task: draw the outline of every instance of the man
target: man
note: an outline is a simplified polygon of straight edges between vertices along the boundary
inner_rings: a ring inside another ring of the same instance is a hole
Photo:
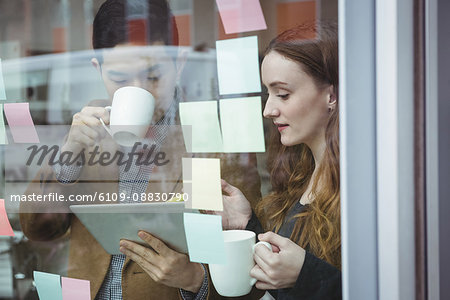
[[[109,124],[109,113],[104,107],[110,104],[115,91],[122,86],[136,86],[148,90],[155,98],[155,112],[152,120],[153,128],[148,132],[159,150],[167,154],[172,164],[159,167],[134,165],[128,170],[120,166],[60,165],[42,167],[26,193],[44,194],[57,191],[66,195],[104,193],[116,193],[129,195],[151,192],[171,193],[181,191],[181,157],[186,156],[180,132],[171,130],[171,125],[179,124],[178,107],[181,96],[176,84],[182,70],[182,63],[171,47],[161,47],[165,45],[177,44],[177,30],[168,6],[165,0],[145,0],[139,1],[107,0],[101,7],[94,20],[93,41],[96,56],[91,62],[99,72],[111,99],[93,102],[74,115],[70,130],[61,148],[61,152],[77,153],[98,146],[100,151],[124,151],[110,138],[101,125],[100,119]],[[32,240],[52,240],[69,232],[71,237],[68,273],[69,277],[91,280],[91,299],[177,299],[181,296],[186,299],[205,299],[212,296],[206,269],[200,264],[190,262],[187,255],[174,251],[149,233],[140,232],[140,236],[152,249],[127,241],[121,242],[120,249],[125,255],[108,255],[76,217],[68,212],[62,213],[51,212],[36,214],[30,213],[30,207],[37,204],[21,203],[21,222],[24,233]],[[218,155],[213,156],[221,158],[222,178],[241,189],[253,205],[260,197],[260,185],[253,155]],[[140,10],[147,15],[145,22],[130,22],[127,18],[127,12]],[[142,45],[154,46],[150,50]]]

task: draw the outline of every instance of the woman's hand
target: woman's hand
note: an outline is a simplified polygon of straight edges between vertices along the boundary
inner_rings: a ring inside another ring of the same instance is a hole
[[[272,249],[275,246],[279,248],[279,252],[273,253],[265,247],[259,246],[255,248],[254,258],[256,263],[255,267],[251,270],[250,275],[259,281],[256,282],[256,287],[263,290],[272,289],[290,288],[294,286],[302,268],[305,258],[306,253],[304,249],[299,246],[289,239],[272,232],[266,232],[266,233],[258,235],[259,240],[262,241],[268,242],[272,245]]]
[[[156,282],[172,287],[179,288],[196,293],[201,289],[204,277],[204,270],[201,264],[190,262],[189,257],[185,254],[179,253],[169,248],[161,241],[145,231],[139,231],[138,236],[149,245],[152,249],[143,246],[128,240],[120,240],[120,251],[136,263]]]
[[[240,190],[222,179],[221,181],[222,187],[222,191],[228,195],[223,194],[223,211],[207,211],[207,213],[211,214],[222,215],[222,225],[224,230],[241,229],[245,229],[252,215],[251,207],[249,202]]]

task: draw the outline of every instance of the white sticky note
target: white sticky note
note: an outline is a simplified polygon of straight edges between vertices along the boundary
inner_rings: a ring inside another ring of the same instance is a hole
[[[198,209],[222,211],[223,209],[220,168],[220,159],[214,158],[182,158],[183,174],[183,189],[185,193],[188,193],[190,202],[189,205],[190,208]]]
[[[259,0],[216,0],[217,5],[224,28],[226,34],[228,34],[266,29],[267,27],[262,10]]]
[[[8,144],[8,140],[6,134],[4,119],[3,114],[3,104],[0,103],[0,144]]]
[[[34,271],[33,276],[36,287],[38,294],[40,300],[63,300],[62,293],[61,280],[60,275],[47,273],[43,272]]]
[[[247,37],[217,41],[216,42],[217,66],[218,73],[219,91],[221,95],[261,92],[258,52],[258,43],[256,35],[251,37]]]
[[[222,264],[226,263],[225,247],[222,226],[222,217],[217,215],[212,215],[189,213],[184,213],[184,223],[186,238],[188,246],[190,261],[195,262],[203,263]]]
[[[227,99],[220,100],[220,114],[222,129],[224,148],[224,152],[265,152],[264,133],[262,115],[261,98],[258,96],[254,97]]]
[[[200,101],[198,102],[190,102],[180,103],[179,107],[181,124],[183,129],[183,134],[187,152],[207,153],[210,152],[223,152],[222,140],[219,123],[217,101]]]
[[[2,67],[2,61],[0,57],[0,100],[7,100],[6,95],[6,93],[4,81]]]

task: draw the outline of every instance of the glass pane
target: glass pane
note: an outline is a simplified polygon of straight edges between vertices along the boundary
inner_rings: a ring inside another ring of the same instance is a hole
[[[45,294],[45,283],[57,282],[36,271],[90,281],[90,289],[82,282],[63,280],[62,294],[90,293],[92,299],[114,299],[126,294],[133,300],[167,295],[167,299],[178,298],[180,287],[183,294],[209,291],[226,296],[282,297],[290,291],[299,297],[340,295],[340,249],[337,20],[337,1],[313,0],[238,0],[232,1],[190,0],[26,0],[14,1],[0,0],[0,104],[4,113],[0,124],[1,184],[0,191],[15,237],[0,236],[0,283],[0,299],[34,299]],[[268,243],[269,249],[257,247],[255,262],[252,257],[256,237]],[[277,234],[261,236],[228,232],[237,229],[258,233],[272,231]],[[271,267],[263,260],[279,258],[281,263]],[[138,236],[138,230],[146,230],[156,237]],[[204,276],[204,268],[199,263],[204,263],[213,279]],[[309,288],[324,277],[327,284]],[[48,292],[54,295],[59,287],[52,286]],[[125,245],[119,246],[120,239],[131,240]],[[279,282],[285,272],[290,275]]]

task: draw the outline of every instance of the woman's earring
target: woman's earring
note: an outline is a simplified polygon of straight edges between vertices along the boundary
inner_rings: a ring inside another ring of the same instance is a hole
[[[330,106],[328,109],[329,114],[330,113],[332,112],[332,108]]]

